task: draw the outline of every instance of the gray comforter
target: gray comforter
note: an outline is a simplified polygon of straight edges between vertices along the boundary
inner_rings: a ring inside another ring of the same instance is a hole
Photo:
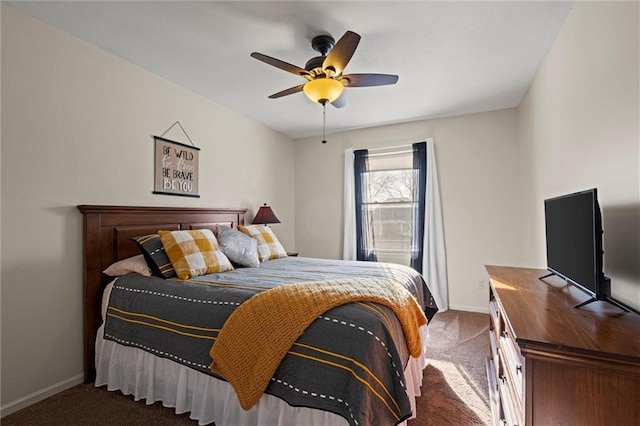
[[[421,307],[425,308],[426,286],[419,273],[410,268],[391,264],[327,260],[291,257],[266,262],[255,268],[241,268],[227,272],[203,276],[189,281],[169,280],[132,274],[118,278],[111,293],[104,330],[104,338],[141,349],[211,375],[209,351],[227,318],[236,307],[257,293],[276,286],[306,282],[363,276],[382,277],[402,283],[416,298]],[[398,423],[411,415],[410,403],[406,394],[403,372],[409,357],[400,323],[390,309],[373,303],[352,303],[335,308],[319,316],[294,344],[271,380],[266,392],[282,399],[293,406],[302,406],[331,411],[344,417],[353,425],[389,425]]]

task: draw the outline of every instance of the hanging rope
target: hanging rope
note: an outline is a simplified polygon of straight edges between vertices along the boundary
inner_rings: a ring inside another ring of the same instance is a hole
[[[160,137],[164,137],[164,135],[170,131],[174,126],[178,125],[191,144],[191,145],[195,147],[195,145],[192,141],[191,139],[182,125],[179,121],[177,121],[171,125],[167,130],[160,135]]]

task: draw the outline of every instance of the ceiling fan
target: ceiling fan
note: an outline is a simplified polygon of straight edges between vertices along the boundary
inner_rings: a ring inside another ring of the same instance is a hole
[[[311,47],[322,55],[311,58],[303,68],[257,52],[250,53],[252,57],[268,64],[304,78],[307,82],[273,94],[269,98],[273,99],[303,91],[313,101],[326,106],[327,102],[340,109],[346,105],[345,99],[342,95],[344,87],[364,87],[388,85],[395,84],[398,80],[398,75],[382,74],[343,74],[344,70],[354,53],[359,43],[361,36],[354,32],[348,30],[336,43],[333,37],[329,35],[320,35],[313,38],[311,42]]]

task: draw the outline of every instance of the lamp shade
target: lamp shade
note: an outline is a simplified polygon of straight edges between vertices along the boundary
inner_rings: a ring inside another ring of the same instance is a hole
[[[315,102],[322,103],[328,102],[331,103],[340,97],[344,89],[344,85],[337,80],[330,78],[317,78],[308,82],[304,85],[303,89],[308,98]]]
[[[265,202],[264,205],[260,207],[252,222],[254,224],[262,224],[281,223],[272,210]]]

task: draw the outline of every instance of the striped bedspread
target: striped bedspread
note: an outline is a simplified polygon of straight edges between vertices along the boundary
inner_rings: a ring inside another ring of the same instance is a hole
[[[236,308],[256,294],[278,286],[325,280],[344,280],[356,277],[365,277],[392,281],[405,287],[424,309],[425,286],[420,275],[410,268],[390,264],[298,258],[273,259],[257,268],[244,268],[185,281],[128,275],[117,280],[111,293],[105,325],[105,339],[140,348],[159,356],[168,358],[206,374],[213,375],[209,367],[212,361],[209,352],[226,320]],[[390,308],[375,303],[359,302],[339,306],[321,314],[293,344],[275,372],[265,392],[279,397],[293,406],[303,406],[331,411],[345,417],[352,425],[395,424],[411,416],[410,403],[406,394],[403,374],[409,355],[402,327],[396,316]]]

